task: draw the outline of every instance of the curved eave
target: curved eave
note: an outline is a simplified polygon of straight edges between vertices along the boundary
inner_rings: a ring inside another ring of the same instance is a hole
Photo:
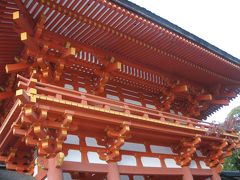
[[[237,64],[235,65],[240,65],[240,59],[237,58],[224,51],[213,45],[204,40],[189,32],[172,23],[165,19],[157,15],[146,9],[126,0],[110,0],[113,2],[129,10],[134,12],[145,18],[150,20],[160,25],[161,26],[166,28],[184,37],[197,44],[198,44],[204,48],[205,48],[218,55],[232,63]]]

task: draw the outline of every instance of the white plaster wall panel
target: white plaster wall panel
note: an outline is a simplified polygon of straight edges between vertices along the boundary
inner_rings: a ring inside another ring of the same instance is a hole
[[[68,154],[67,155],[64,159],[64,161],[80,162],[81,162],[81,152],[78,150],[68,150]]]
[[[63,173],[63,180],[72,180],[71,174],[69,173]]]
[[[198,157],[205,157],[200,150],[196,150],[196,153]]]
[[[182,116],[184,115],[180,112],[176,113],[181,116]]]
[[[129,176],[125,175],[120,175],[120,180],[129,180]]]
[[[151,104],[146,104],[146,107],[152,109],[156,109],[156,106],[155,106]]]
[[[86,137],[85,139],[87,146],[93,147],[97,147],[104,148],[106,147],[97,144],[97,140],[94,138],[90,137]]]
[[[142,106],[141,102],[129,99],[125,98],[124,97],[124,102],[135,105],[140,106]]]
[[[74,89],[72,85],[70,84],[64,84],[64,88],[66,89],[73,90]]]
[[[141,157],[141,161],[144,167],[161,167],[161,164],[160,159],[151,157]]]
[[[78,136],[77,135],[73,135],[69,134],[64,142],[66,144],[71,144],[80,145],[80,141]]]
[[[150,148],[153,153],[166,154],[176,154],[174,153],[173,153],[172,149],[170,147],[164,146],[150,145]]]
[[[112,94],[108,94],[105,96],[109,99],[119,101],[120,100],[118,96],[110,95]]]
[[[210,169],[206,164],[204,161],[199,161],[199,163],[202,169]]]
[[[189,165],[189,167],[194,169],[198,168],[197,165],[196,161],[192,160]]]
[[[172,109],[170,109],[170,113],[172,114],[176,114],[174,110]]]
[[[135,166],[137,165],[136,158],[134,156],[126,155],[122,155],[122,157],[121,161],[118,162],[118,165]]]
[[[171,168],[181,168],[181,166],[177,165],[175,160],[170,158],[166,158],[165,160],[164,158],[164,161],[166,165],[166,167]]]
[[[134,177],[133,175],[133,180],[144,180],[144,177],[139,175],[135,175]]]
[[[124,145],[119,149],[124,150],[134,151],[141,152],[146,152],[146,149],[144,144],[137,143],[125,142]]]
[[[87,93],[87,90],[84,88],[80,87],[79,86],[78,91],[83,93]]]
[[[37,163],[34,167],[34,171],[33,176],[34,178],[38,173],[38,166]]]
[[[90,163],[103,164],[108,164],[106,162],[100,159],[98,153],[96,152],[87,152],[87,156]]]

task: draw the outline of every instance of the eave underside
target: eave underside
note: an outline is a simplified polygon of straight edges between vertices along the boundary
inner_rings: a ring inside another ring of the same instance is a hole
[[[12,19],[12,13],[20,7],[20,11],[25,10],[24,14],[29,14],[29,19],[34,25],[39,18],[41,14],[45,14],[46,18],[45,27],[46,34],[54,35],[52,39],[67,39],[73,43],[86,46],[91,49],[103,51],[122,60],[124,62],[129,62],[143,66],[168,76],[183,80],[189,80],[202,86],[207,88],[213,85],[221,85],[239,87],[239,66],[230,62],[227,55],[223,57],[224,54],[210,51],[201,44],[196,43],[178,34],[161,26],[143,18],[136,14],[107,2],[89,0],[81,2],[75,1],[60,2],[60,3],[53,2],[48,4],[44,3],[36,3],[36,1],[15,1],[7,1],[3,3],[1,15],[4,20],[1,22],[4,28],[1,34],[4,41],[1,45],[1,56],[4,60],[1,65],[2,83],[6,81],[5,64],[14,63],[14,57],[19,55],[23,46],[18,39],[18,35],[15,33],[14,26]],[[202,115],[205,117],[213,112],[221,106],[218,105],[213,105]],[[239,89],[235,88],[234,92],[239,94]],[[62,7],[57,9],[58,5]],[[215,67],[217,62],[218,68]]]

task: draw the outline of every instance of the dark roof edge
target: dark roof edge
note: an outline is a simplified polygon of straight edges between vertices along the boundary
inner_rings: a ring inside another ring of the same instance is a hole
[[[113,2],[121,6],[138,14],[168,29],[177,33],[182,36],[183,36],[192,41],[213,52],[227,60],[235,64],[240,65],[240,59],[237,58],[224,51],[213,45],[204,40],[189,32],[172,23],[165,19],[155,14],[150,11],[131,2],[127,0],[110,0]]]

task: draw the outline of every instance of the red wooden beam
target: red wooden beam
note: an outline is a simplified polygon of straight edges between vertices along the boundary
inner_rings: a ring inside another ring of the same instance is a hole
[[[12,92],[0,92],[0,100],[2,100],[13,97],[14,95],[14,93]]]
[[[7,64],[5,67],[6,73],[13,73],[22,71],[28,68],[30,65],[28,65],[28,64],[24,62],[19,62],[21,63],[13,64]]]
[[[64,162],[62,166],[63,171],[67,171],[74,172],[72,171],[89,172],[98,172],[107,173],[108,171],[108,166],[105,164],[97,164],[85,163],[69,162]]]

